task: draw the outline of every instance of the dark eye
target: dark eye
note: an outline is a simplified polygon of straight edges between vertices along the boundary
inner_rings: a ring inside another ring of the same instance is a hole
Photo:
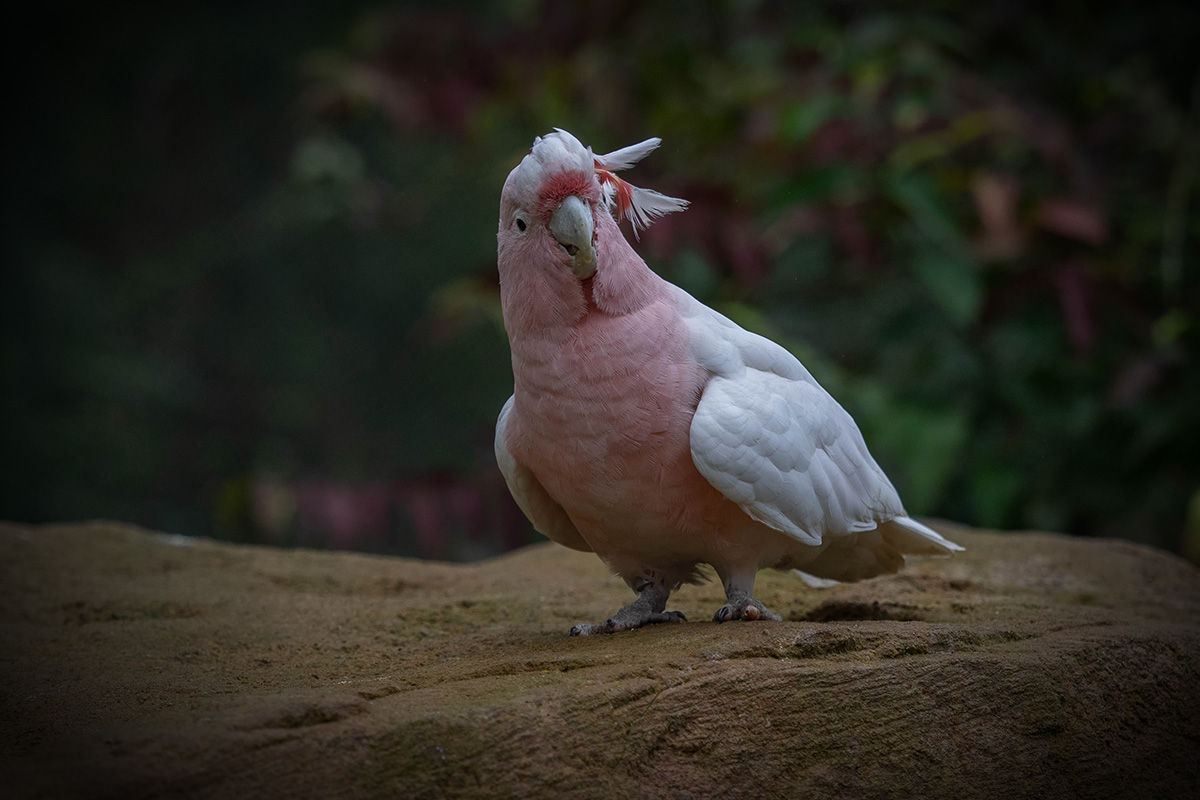
[[[518,218],[516,221],[516,224],[520,232],[524,232],[527,226],[524,220]]]

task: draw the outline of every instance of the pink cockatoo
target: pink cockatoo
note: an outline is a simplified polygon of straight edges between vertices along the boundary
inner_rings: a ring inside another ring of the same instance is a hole
[[[762,568],[793,569],[815,578],[851,581],[897,571],[905,554],[944,555],[962,548],[906,515],[896,490],[870,454],[853,419],[786,349],[739,326],[651,271],[621,234],[614,216],[631,218],[635,232],[658,216],[686,208],[687,202],[633,186],[613,174],[636,163],[661,143],[656,138],[598,157],[568,132],[560,130],[536,139],[530,152],[509,175],[502,190],[498,238],[498,263],[504,321],[511,347],[515,391],[498,415],[495,454],[512,495],[538,531],[566,547],[595,552],[638,596],[604,623],[575,625],[570,634],[608,633],[685,618],[664,608],[672,591],[699,578],[698,564],[712,565],[723,584],[728,602],[716,612],[715,621],[781,619],[752,596],[756,573]]]

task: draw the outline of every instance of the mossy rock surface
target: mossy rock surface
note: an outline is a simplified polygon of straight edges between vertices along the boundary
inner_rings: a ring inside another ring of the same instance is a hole
[[[97,523],[53,526],[0,526],[0,677],[4,686],[0,763],[18,797],[563,797],[693,798],[708,797],[1184,797],[1200,787],[1200,572],[1178,558],[1130,543],[1034,534],[993,534],[937,525],[969,550],[950,559],[912,559],[899,575],[814,591],[787,574],[761,572],[756,595],[786,621],[715,624],[707,621],[724,600],[717,584],[682,588],[670,604],[694,621],[602,637],[568,638],[573,622],[602,620],[633,595],[593,557],[545,543],[478,565],[454,565],[369,556],[234,546]]]

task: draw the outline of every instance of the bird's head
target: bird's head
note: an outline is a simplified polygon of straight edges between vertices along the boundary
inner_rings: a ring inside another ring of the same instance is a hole
[[[635,234],[660,215],[686,208],[688,202],[633,186],[614,173],[634,165],[662,142],[657,137],[599,157],[572,135],[560,128],[550,134],[536,138],[531,151],[508,176],[502,193],[499,226],[499,241],[502,256],[510,248],[527,256],[523,260],[546,261],[568,271],[581,281],[591,277],[597,272],[597,243],[601,228],[598,214],[615,214],[618,219],[631,218]]]

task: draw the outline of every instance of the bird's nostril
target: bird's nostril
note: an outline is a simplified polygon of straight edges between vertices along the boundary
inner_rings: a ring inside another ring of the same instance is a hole
[[[563,249],[571,256],[574,257],[578,252],[579,248],[574,245],[570,244],[562,244]]]

